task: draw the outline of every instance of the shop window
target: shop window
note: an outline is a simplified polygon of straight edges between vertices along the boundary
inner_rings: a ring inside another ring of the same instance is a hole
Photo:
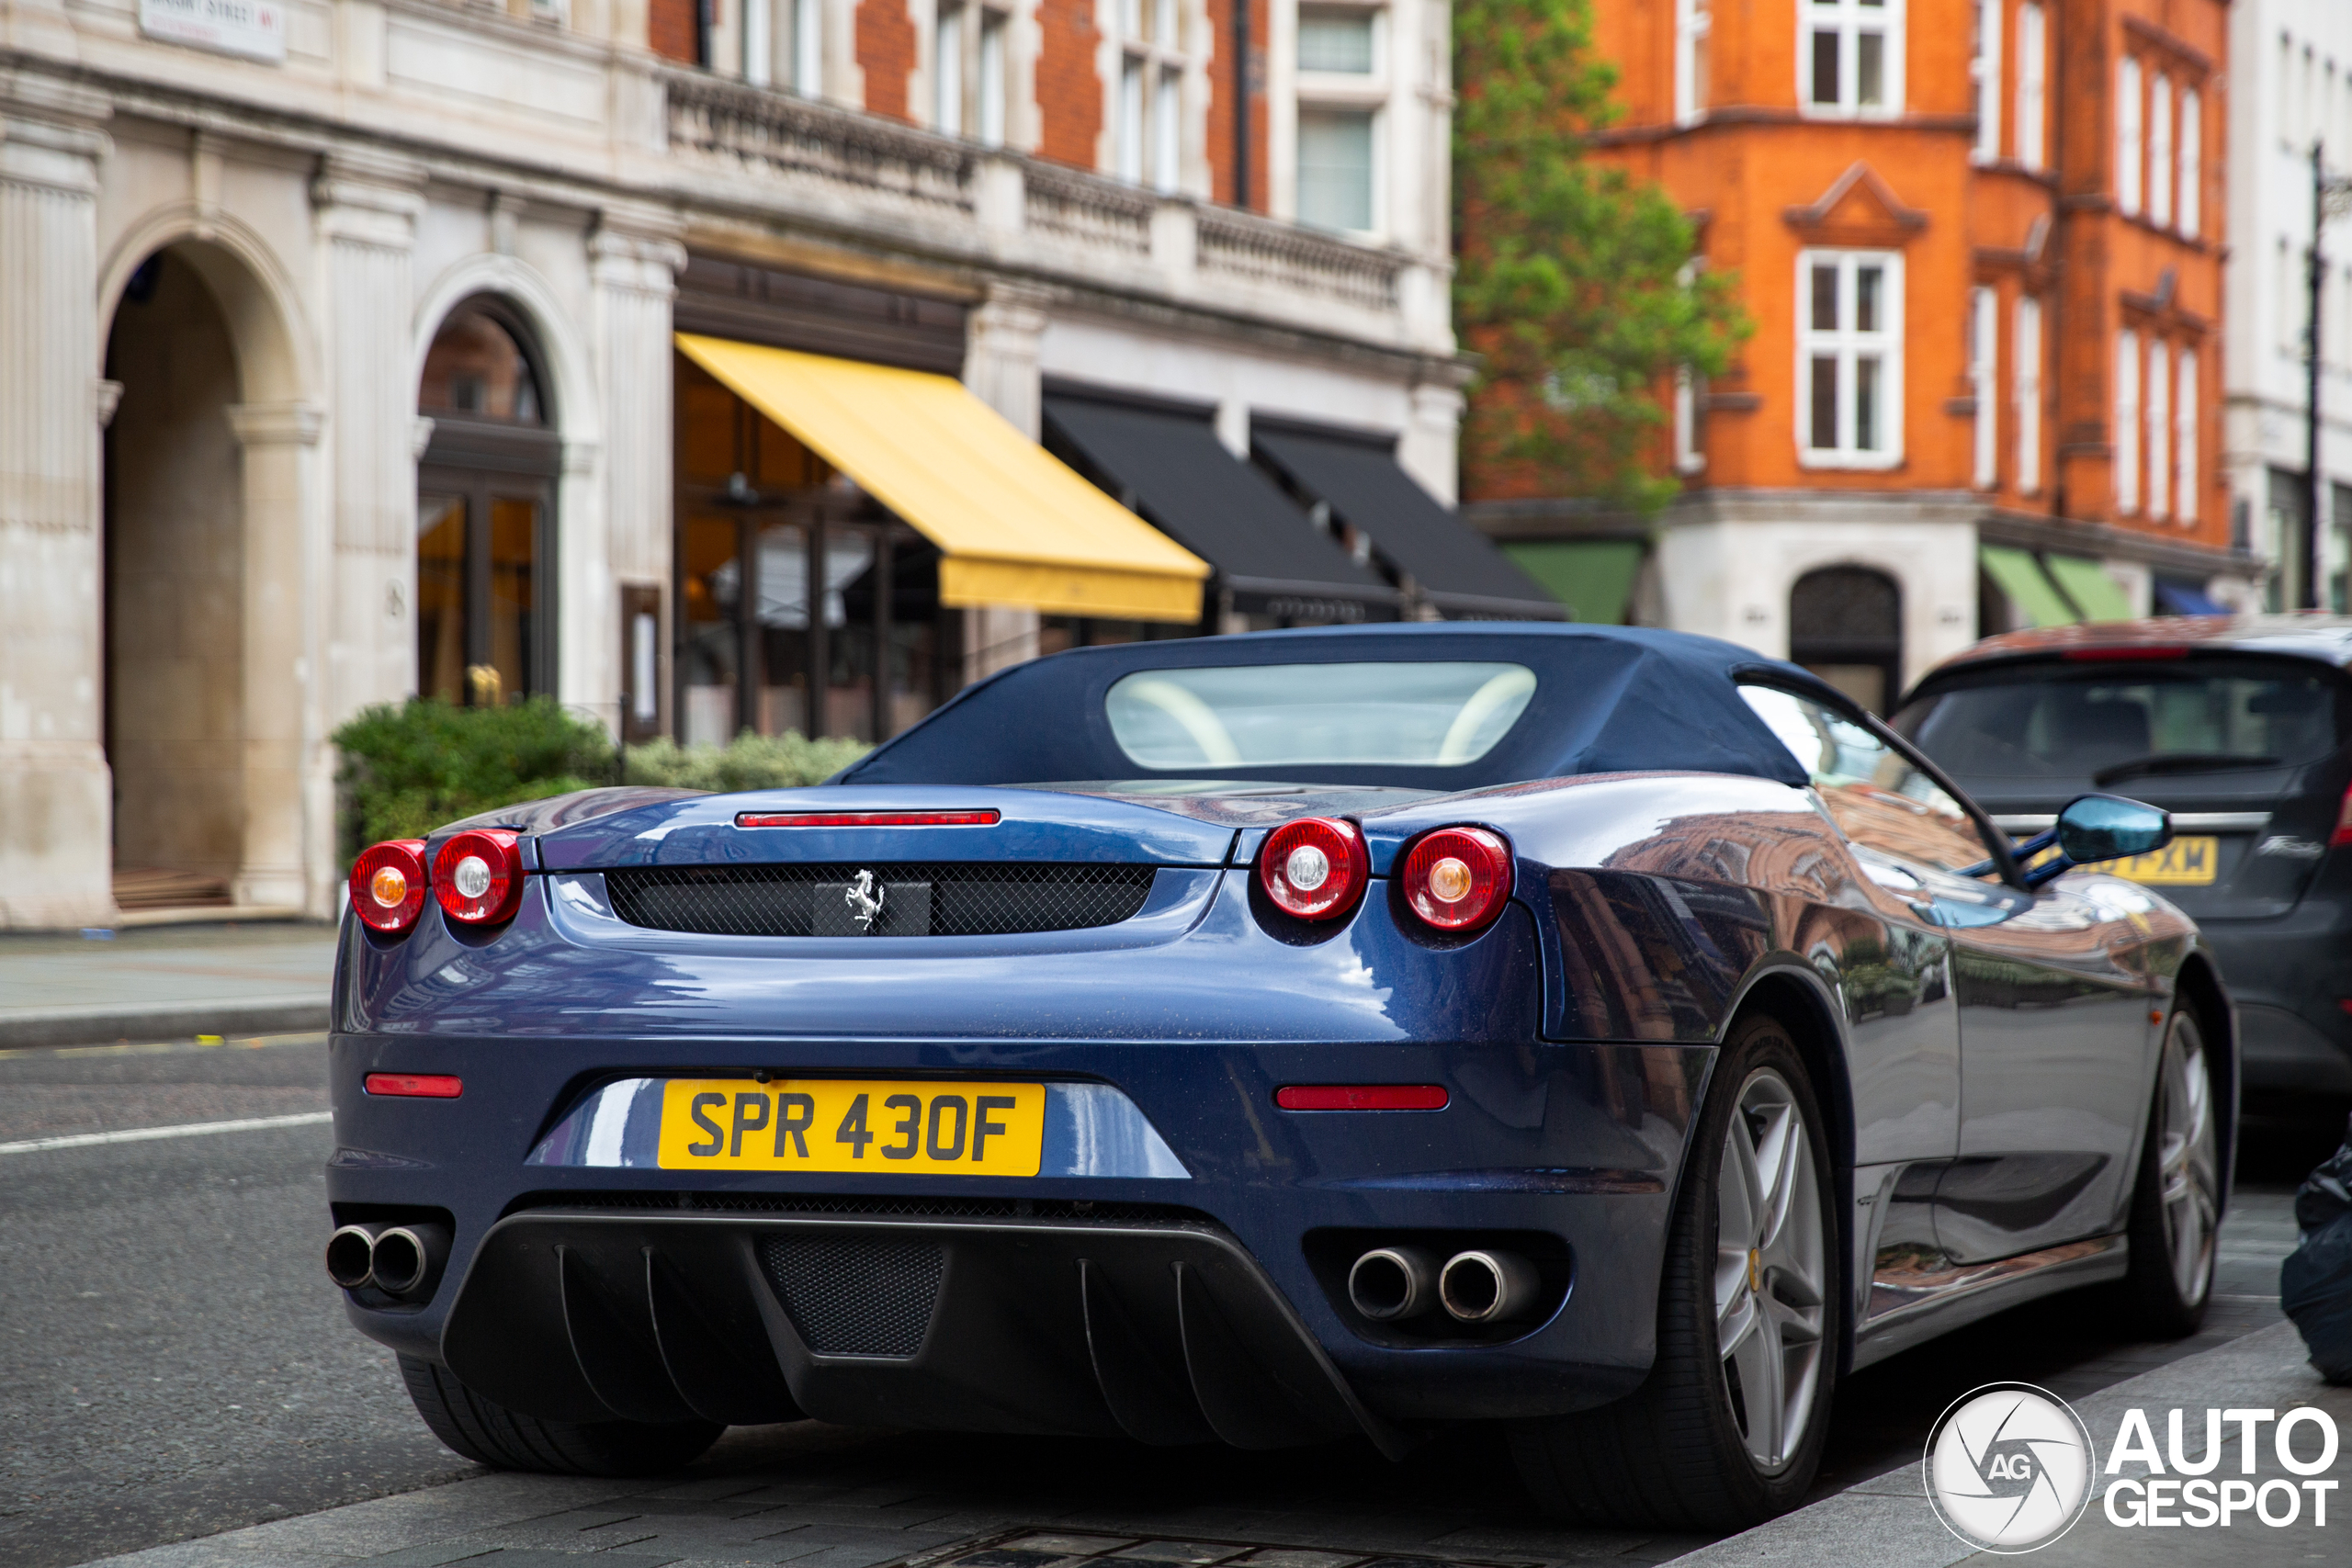
[[[873,502],[808,448],[683,357],[677,361],[677,510],[673,649],[675,730],[682,743],[724,744],[743,731],[886,739],[917,721],[954,689],[961,640],[955,615],[938,607],[936,547]]]
[[[1890,115],[1900,111],[1903,100],[1903,0],[1798,0],[1802,37],[1799,49],[1800,100],[1814,114]]]
[[[1810,467],[1888,468],[1900,460],[1902,446],[1902,271],[1900,255],[1894,253],[1810,251],[1801,254],[1798,269],[1799,293],[1798,403],[1801,457]]]
[[[477,299],[450,312],[428,350],[416,407],[433,424],[419,468],[417,569],[418,690],[468,705],[496,705],[554,690],[554,481],[560,467],[560,446],[546,419],[541,380],[521,318],[498,300]]]

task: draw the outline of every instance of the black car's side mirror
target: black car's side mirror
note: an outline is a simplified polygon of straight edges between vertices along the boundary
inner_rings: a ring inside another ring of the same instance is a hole
[[[2059,855],[2027,870],[2024,877],[2029,886],[2039,886],[2075,866],[2147,853],[2165,847],[2174,836],[2169,814],[2159,808],[2120,796],[2094,794],[2077,797],[2062,810],[2053,829],[2017,847],[2020,861],[2054,844]]]

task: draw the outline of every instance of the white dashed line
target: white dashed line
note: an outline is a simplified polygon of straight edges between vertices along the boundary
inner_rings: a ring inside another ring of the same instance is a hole
[[[0,1143],[0,1156],[117,1144],[320,1124],[332,1121],[332,1111],[316,1111],[270,1117],[252,1118],[122,1130]]]

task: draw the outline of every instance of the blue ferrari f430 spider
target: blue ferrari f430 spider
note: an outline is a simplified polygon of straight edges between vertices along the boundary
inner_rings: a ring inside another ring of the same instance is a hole
[[[530,804],[367,851],[355,867],[334,987],[331,1272],[359,1330],[396,1350],[419,1412],[450,1449],[493,1466],[617,1474],[684,1463],[729,1426],[793,1420],[1269,1448],[1361,1437],[1391,1455],[1459,1423],[1498,1423],[1535,1496],[1566,1516],[1728,1529],[1794,1506],[1816,1468],[1839,1375],[2026,1298],[2091,1285],[2155,1334],[2188,1333],[2205,1311],[2229,1169],[2236,1083],[2231,1005],[2194,925],[2129,876],[2170,834],[2161,811],[2106,795],[2077,799],[2041,839],[2015,845],[1907,743],[1805,671],[1703,638],[1618,627],[1440,625],[1274,633],[1091,648],[1017,667],[978,684],[820,787],[731,795],[612,788]]]

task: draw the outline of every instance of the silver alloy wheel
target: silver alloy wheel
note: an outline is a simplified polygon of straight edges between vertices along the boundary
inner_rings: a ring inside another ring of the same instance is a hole
[[[1751,1461],[1766,1475],[1784,1469],[1802,1442],[1811,1417],[1824,1347],[1826,1259],[1819,1179],[1802,1112],[1786,1080],[1771,1068],[1758,1068],[1740,1087],[1725,1137],[1719,1168],[1714,1298],[1717,1335],[1726,1393]]]
[[[2159,1072],[2158,1161],[2165,1241],[2181,1303],[2193,1309],[2203,1302],[2211,1281],[2219,1195],[2218,1163],[2209,1075],[2200,1034],[2189,1014],[2176,1012],[2167,1028]]]

